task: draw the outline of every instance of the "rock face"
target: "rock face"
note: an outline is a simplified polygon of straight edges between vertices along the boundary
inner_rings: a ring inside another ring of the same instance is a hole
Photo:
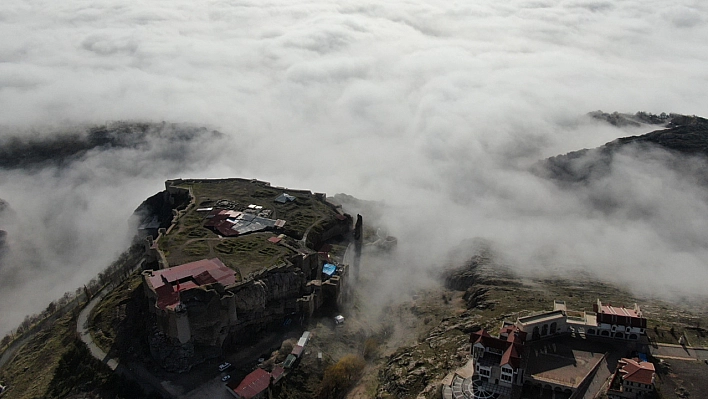
[[[180,373],[188,371],[195,365],[203,362],[209,359],[219,356],[220,352],[218,348],[205,346],[197,346],[192,342],[181,344],[176,343],[164,334],[156,330],[148,338],[150,350],[152,357],[162,365],[167,371]]]
[[[433,329],[423,341],[413,346],[401,348],[389,357],[385,366],[381,368],[379,379],[381,386],[378,397],[384,397],[384,393],[400,398],[413,398],[418,397],[419,393],[431,393],[436,390],[435,382],[443,378],[449,371],[460,367],[468,361],[470,354],[469,334],[480,329],[476,322],[476,317],[471,312],[466,312],[460,316],[444,319],[439,326]]]
[[[151,354],[166,370],[174,372],[186,372],[194,365],[219,355],[223,346],[239,345],[247,342],[274,323],[280,323],[291,314],[302,312],[299,300],[307,290],[305,275],[299,268],[291,266],[268,270],[252,279],[239,284],[232,288],[222,287],[186,290],[181,293],[181,301],[184,307],[184,320],[188,323],[191,339],[184,343],[162,332],[169,331],[172,323],[179,323],[179,314],[176,320],[167,314],[154,318],[157,324],[149,338]]]
[[[464,365],[470,359],[470,333],[479,331],[482,317],[477,310],[495,307],[493,303],[487,300],[487,294],[491,287],[512,286],[518,284],[517,278],[505,267],[494,262],[492,253],[485,245],[481,245],[476,254],[461,266],[447,270],[441,276],[446,288],[464,292],[463,299],[466,303],[468,309],[459,315],[442,319],[441,323],[430,331],[420,342],[414,345],[400,348],[388,358],[386,364],[379,373],[381,388],[378,394],[379,398],[389,397],[404,398],[435,397],[435,392],[439,392],[437,383],[450,372]]]

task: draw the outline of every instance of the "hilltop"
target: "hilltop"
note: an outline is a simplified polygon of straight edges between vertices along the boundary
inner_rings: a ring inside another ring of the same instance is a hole
[[[213,130],[181,124],[129,122],[115,122],[104,125],[79,127],[57,130],[50,133],[26,132],[14,134],[7,131],[0,139],[0,168],[11,169],[36,169],[48,166],[62,167],[79,160],[90,151],[102,151],[118,149],[143,148],[150,146],[156,139],[166,143],[178,144],[223,137],[221,133]]]
[[[591,113],[592,117],[615,125],[622,126],[630,123],[639,125],[639,121],[652,121],[646,127],[653,127],[660,123],[665,128],[641,135],[619,138],[598,148],[592,149],[584,149],[552,157],[535,164],[534,171],[538,174],[563,184],[582,183],[607,176],[610,172],[614,159],[618,154],[631,150],[641,154],[646,154],[654,150],[663,150],[680,158],[693,157],[705,158],[708,154],[708,120],[700,117],[671,114],[660,119],[654,115],[644,114],[639,117],[633,115],[617,114]]]

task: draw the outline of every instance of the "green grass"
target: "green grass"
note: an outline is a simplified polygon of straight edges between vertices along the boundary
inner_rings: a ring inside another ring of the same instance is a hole
[[[272,212],[269,218],[286,220],[284,234],[299,240],[310,227],[316,236],[332,223],[336,223],[336,211],[316,198],[309,192],[273,188],[262,182],[238,179],[208,181],[183,181],[178,186],[182,188],[191,188],[196,206],[188,209],[178,220],[168,235],[162,237],[159,242],[159,247],[170,265],[177,265],[217,256],[228,266],[238,271],[243,275],[281,263],[295,252],[287,248],[267,242],[267,238],[274,237],[273,233],[253,233],[237,237],[221,238],[210,229],[203,227],[205,213],[196,211],[198,207],[213,206],[220,200],[226,200],[236,204],[236,210],[245,210],[249,204],[259,205]],[[283,191],[296,197],[296,201],[281,204],[274,201]]]
[[[184,246],[182,249],[182,253],[188,256],[198,257],[202,258],[209,254],[211,251],[210,247],[206,241],[192,241]]]
[[[43,397],[46,393],[59,360],[65,349],[73,340],[72,330],[76,328],[76,319],[69,314],[57,320],[52,328],[37,333],[23,348],[18,351],[14,360],[3,368],[0,374],[0,379],[11,387],[3,399],[26,398],[32,398]]]
[[[125,316],[126,305],[133,299],[135,290],[142,289],[141,285],[142,279],[140,273],[135,273],[119,286],[103,298],[99,304],[94,308],[89,316],[89,330],[96,344],[109,354],[114,345],[118,334],[118,325]],[[110,355],[116,355],[114,352]]]
[[[262,182],[253,182],[249,180],[235,179],[227,180],[203,181],[184,181],[178,186],[184,188],[191,187],[195,198],[195,203],[199,206],[211,206],[220,199],[225,199],[239,204],[239,209],[243,209],[250,204],[260,205],[273,211],[272,218],[286,220],[286,234],[301,238],[306,229],[322,218],[329,219],[335,216],[336,212],[328,206],[315,198],[310,192],[276,189],[268,186]],[[192,209],[180,219],[180,228],[191,229],[201,226],[203,214],[197,213],[196,209]],[[286,192],[296,197],[295,201],[282,204],[273,201],[281,192]]]
[[[145,396],[135,384],[124,380],[111,372],[109,368],[91,356],[87,348],[76,336],[76,317],[70,312],[31,338],[25,346],[19,350],[14,359],[0,370],[0,380],[11,388],[3,395],[3,399],[61,398],[70,397],[112,398],[140,398]]]

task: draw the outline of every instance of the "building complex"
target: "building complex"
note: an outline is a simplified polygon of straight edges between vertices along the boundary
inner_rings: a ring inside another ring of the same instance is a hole
[[[517,318],[516,322],[504,321],[498,337],[493,337],[483,329],[470,335],[470,359],[467,365],[448,375],[442,382],[442,398],[447,399],[518,399],[525,384],[565,395],[572,395],[587,383],[605,356],[599,353],[576,350],[551,340],[547,345],[546,340],[564,335],[580,338],[595,338],[620,342],[635,341],[644,334],[647,324],[638,305],[629,308],[606,305],[597,299],[592,312],[569,312],[564,301],[555,301],[553,310]],[[652,364],[638,359],[622,359],[612,380],[608,393],[609,399],[643,398],[653,391],[654,368]],[[570,364],[565,359],[573,360]]]

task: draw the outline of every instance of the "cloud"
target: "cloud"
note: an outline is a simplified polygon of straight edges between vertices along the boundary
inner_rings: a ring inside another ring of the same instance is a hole
[[[66,170],[0,171],[0,194],[22,215],[19,235],[29,236],[47,230],[35,244],[32,266],[17,277],[13,293],[47,292],[19,312],[0,304],[0,316],[14,325],[25,311],[38,311],[57,293],[72,289],[104,267],[125,244],[127,215],[146,197],[160,189],[165,178],[248,176],[292,187],[383,200],[389,207],[384,221],[405,249],[399,267],[426,268],[437,264],[449,249],[468,237],[486,237],[496,242],[519,268],[548,265],[561,268],[580,265],[628,284],[641,280],[641,286],[667,285],[669,291],[687,288],[704,295],[707,290],[696,282],[706,279],[703,214],[705,191],[668,168],[640,162],[629,154],[617,162],[611,179],[571,194],[525,171],[538,159],[583,148],[592,148],[621,136],[646,132],[648,128],[621,130],[578,117],[591,110],[704,113],[707,108],[705,63],[708,8],[695,2],[565,0],[455,3],[443,1],[358,3],[278,1],[176,1],[126,5],[115,0],[89,4],[83,1],[7,0],[0,11],[0,55],[0,123],[3,135],[51,132],[73,126],[119,120],[184,122],[218,129],[228,136],[228,143],[168,145],[162,140],[147,148],[92,152]],[[606,214],[596,209],[599,200],[617,204],[617,210]],[[75,253],[56,257],[58,247],[75,247]],[[70,276],[57,283],[58,272]]]

